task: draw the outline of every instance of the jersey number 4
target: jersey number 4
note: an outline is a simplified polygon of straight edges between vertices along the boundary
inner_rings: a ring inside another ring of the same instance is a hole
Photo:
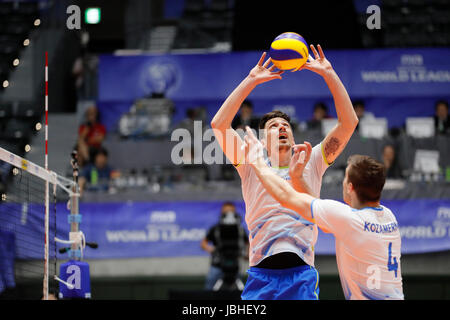
[[[388,266],[388,271],[394,271],[395,275],[396,278],[397,276],[398,264],[397,259],[396,257],[392,257],[392,242],[389,243],[388,252],[388,261],[387,268]],[[393,264],[392,262],[393,259]]]

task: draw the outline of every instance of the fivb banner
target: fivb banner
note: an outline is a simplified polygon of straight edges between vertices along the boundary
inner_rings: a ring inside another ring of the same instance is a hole
[[[261,52],[238,52],[234,53],[153,55],[118,56],[114,55],[104,55],[100,56],[99,77],[99,101],[128,101],[143,97],[155,92],[162,93],[174,100],[224,100],[248,73],[260,58]],[[325,54],[332,63],[351,96],[376,97],[400,97],[447,96],[450,82],[450,48],[429,49],[385,49],[363,50],[329,50],[325,49]],[[286,72],[282,81],[272,81],[254,90],[251,97],[268,99],[289,98],[321,98],[330,96],[329,90],[321,77],[307,70],[293,73]]]
[[[172,122],[176,123],[185,117],[187,108],[203,106],[207,111],[209,121],[226,98],[247,75],[260,58],[261,52],[234,52],[232,53],[153,55],[139,55],[127,56],[105,55],[100,56],[99,75],[99,97],[97,103],[102,116],[102,121],[109,131],[116,129],[120,116],[128,111],[135,100],[149,95],[154,92],[161,93],[175,102],[176,107]],[[402,125],[406,116],[432,116],[434,101],[439,98],[450,98],[449,86],[450,81],[450,48],[423,49],[335,50],[329,50],[325,48],[325,52],[348,91],[352,99],[365,98],[366,109],[378,117],[387,117],[389,127]],[[277,108],[290,115],[292,119],[300,121],[311,119],[313,105],[320,100],[330,106],[330,116],[336,116],[331,95],[327,86],[321,77],[311,71],[306,70],[298,72],[284,72],[282,80],[276,80],[265,83],[253,90],[249,97],[254,103],[256,114],[260,115]]]
[[[200,243],[211,226],[218,222],[222,202],[151,202],[131,203],[80,203],[80,212],[83,216],[81,228],[89,241],[97,242],[100,247],[96,250],[86,250],[83,257],[96,259],[109,258],[158,257],[197,256],[207,255],[200,247]],[[391,209],[397,218],[402,238],[402,254],[411,254],[450,250],[450,200],[389,200],[381,203]],[[28,216],[26,208],[21,207],[21,223],[16,223],[16,257],[21,258],[43,258],[37,250],[27,251],[31,239],[36,239],[33,231],[43,235],[43,217],[37,215],[38,210],[30,210]],[[319,231],[318,241],[315,250],[317,254],[335,254],[334,236]],[[67,221],[67,209],[61,204],[57,207],[58,215],[58,228],[57,237],[66,238],[70,227]],[[243,216],[245,209],[244,203],[237,202],[237,211]],[[376,232],[376,226],[366,226]],[[60,255],[59,259],[67,259],[65,255]]]

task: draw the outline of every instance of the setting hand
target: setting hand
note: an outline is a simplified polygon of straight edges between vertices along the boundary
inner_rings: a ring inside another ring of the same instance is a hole
[[[307,69],[316,73],[317,73],[322,76],[326,75],[329,72],[333,70],[331,63],[327,60],[320,45],[318,43],[317,47],[319,52],[319,55],[317,51],[313,45],[309,45],[314,55],[314,59],[310,56],[311,61],[307,61],[302,67],[294,71],[300,70]]]
[[[294,154],[291,159],[289,166],[289,174],[291,179],[298,178],[302,178],[304,169],[310,158],[312,150],[312,147],[310,143],[305,141],[304,144],[293,145]]]
[[[273,65],[269,67],[270,61],[271,63],[271,58],[270,58],[263,64],[264,60],[266,56],[266,52],[264,52],[261,57],[257,65],[250,71],[249,76],[251,78],[255,80],[257,84],[259,84],[275,79],[282,79],[281,74],[283,74],[283,71],[280,71],[274,72],[272,71],[276,69],[275,65]]]

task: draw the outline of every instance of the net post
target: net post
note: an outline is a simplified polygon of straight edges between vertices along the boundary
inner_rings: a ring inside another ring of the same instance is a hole
[[[78,204],[80,193],[79,195],[78,176],[79,170],[78,163],[77,154],[75,150],[71,155],[72,157],[71,163],[73,168],[73,179],[74,183],[72,189],[71,201],[70,212],[71,217],[70,230],[71,232],[75,233],[79,232],[79,219],[77,219],[79,212],[79,202]],[[79,248],[79,244],[75,243],[71,243],[71,248],[72,252],[76,252]],[[82,258],[75,254],[74,259],[79,260]]]

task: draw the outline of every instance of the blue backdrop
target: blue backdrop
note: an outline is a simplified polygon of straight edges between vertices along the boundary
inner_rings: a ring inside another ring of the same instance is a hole
[[[80,208],[83,218],[81,229],[85,234],[87,241],[97,242],[100,247],[96,250],[86,248],[85,258],[175,257],[180,256],[203,256],[207,254],[200,249],[200,243],[210,227],[217,223],[222,202],[132,202],[128,203],[81,203]],[[383,201],[382,204],[390,208],[397,218],[402,236],[402,254],[408,254],[450,250],[450,200],[397,200]],[[13,224],[16,236],[16,255],[20,258],[42,258],[43,252],[27,250],[32,242],[43,234],[43,217],[38,215],[35,207],[30,213],[26,223],[20,222],[20,215],[9,222]],[[316,254],[335,254],[334,236],[319,231]],[[68,212],[64,203],[57,206],[58,237],[67,239],[69,230],[67,219]],[[244,210],[244,202],[237,202],[237,210],[242,214]],[[64,254],[58,258],[67,259]]]
[[[177,109],[174,118],[175,122],[181,120],[185,115],[186,108],[202,105],[206,107],[209,117],[213,116],[224,100],[248,73],[260,58],[261,52],[236,52],[234,53],[200,54],[147,55],[126,56],[102,55],[100,59],[99,74],[99,107],[102,114],[102,120],[110,131],[114,129],[121,114],[129,109],[134,100],[156,91],[165,92],[166,96],[174,101]],[[402,125],[406,116],[431,116],[434,112],[434,102],[440,98],[450,98],[450,48],[426,49],[333,50],[325,49],[325,53],[346,87],[352,99],[363,98],[367,100],[367,110],[373,112],[376,116],[388,118],[390,127]],[[249,96],[255,103],[255,113],[262,114],[279,107],[294,111],[293,117],[299,120],[306,120],[311,118],[313,103],[324,100],[329,105],[331,114],[335,115],[331,94],[322,78],[314,73],[305,70],[295,73],[285,72],[283,80],[275,80],[258,86]]]

